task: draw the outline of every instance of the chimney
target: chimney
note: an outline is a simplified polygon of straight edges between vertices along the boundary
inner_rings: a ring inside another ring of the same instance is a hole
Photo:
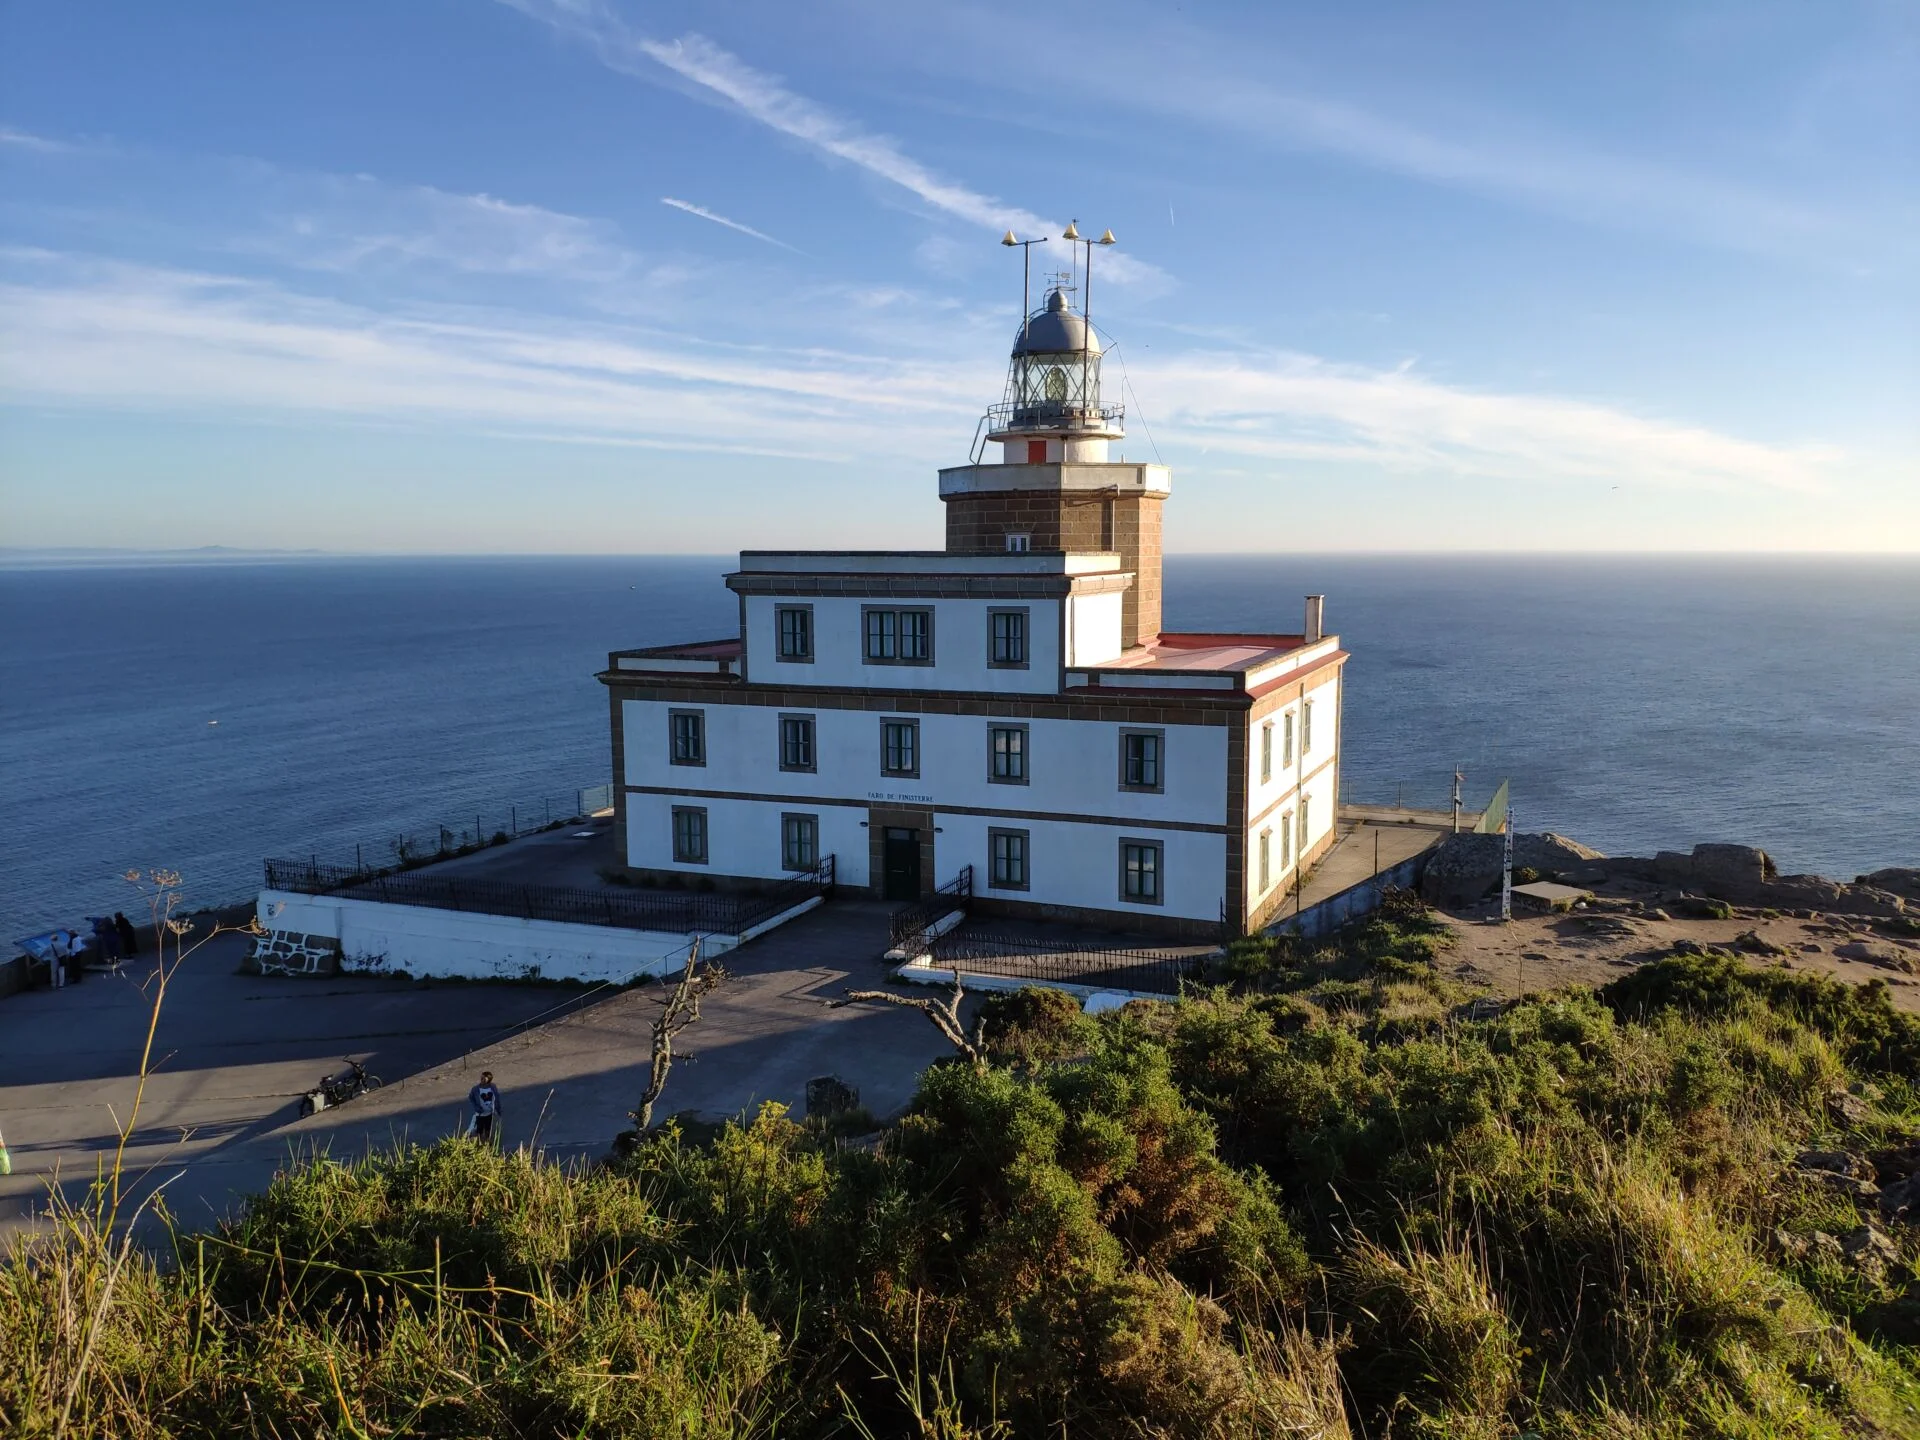
[[[1305,616],[1303,638],[1305,644],[1310,645],[1317,643],[1324,637],[1324,595],[1307,595],[1305,601]]]

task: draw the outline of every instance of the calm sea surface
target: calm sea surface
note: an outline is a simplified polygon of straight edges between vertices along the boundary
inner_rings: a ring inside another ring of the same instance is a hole
[[[0,570],[0,944],[49,924],[127,905],[122,871],[160,865],[181,871],[196,902],[245,897],[269,854],[382,854],[396,833],[531,819],[547,798],[608,779],[607,700],[593,676],[611,648],[728,634],[738,622],[722,559],[331,560]],[[1349,798],[1443,805],[1454,765],[1465,764],[1471,803],[1510,775],[1521,829],[1554,829],[1613,853],[1644,853],[1716,839],[1761,844],[1786,868],[1843,876],[1889,864],[1920,865],[1920,561],[1267,557],[1168,560],[1168,628],[1297,630],[1304,592],[1326,592],[1329,624],[1349,648],[1345,784]]]

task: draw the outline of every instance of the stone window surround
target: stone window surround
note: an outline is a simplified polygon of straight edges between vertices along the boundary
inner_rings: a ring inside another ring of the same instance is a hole
[[[930,667],[935,663],[936,645],[934,613],[932,606],[912,605],[863,605],[861,609],[860,642],[862,662],[869,665]],[[925,617],[925,643],[926,653],[924,658],[905,659],[899,657],[900,639],[899,615],[919,614]],[[883,613],[895,616],[893,644],[896,654],[891,657],[876,657],[871,654],[868,639],[869,616]]]
[[[775,658],[777,662],[795,664],[812,664],[815,659],[815,641],[813,605],[809,603],[787,603],[775,606]],[[804,653],[787,653],[784,646],[783,617],[790,612],[802,615],[806,642]]]
[[[987,614],[987,664],[989,669],[1024,670],[1030,667],[1032,644],[1031,607],[989,607]],[[996,616],[1019,616],[1019,658],[1015,660],[998,660],[993,657],[996,643],[995,628]]]
[[[1164,728],[1122,727],[1119,732],[1118,745],[1118,785],[1121,790],[1134,793],[1165,793],[1167,751],[1166,734]],[[1131,784],[1128,780],[1128,743],[1131,738],[1153,736],[1157,742],[1155,749],[1155,784]]]
[[[782,712],[777,716],[778,740],[778,767],[782,772],[797,773],[818,773],[818,760],[816,716],[810,713]],[[791,724],[804,724],[807,761],[803,764],[789,763],[787,727]]]
[[[1262,829],[1259,834],[1258,894],[1263,895],[1272,888],[1273,879],[1271,869],[1271,850],[1272,828],[1268,827]]]
[[[1029,830],[998,827],[990,827],[988,831],[988,888],[998,890],[1031,891],[1031,834]],[[1002,838],[1015,839],[1019,842],[1019,862],[1020,878],[1018,882],[1000,880],[996,862],[995,841]]]
[[[1274,726],[1270,719],[1262,724],[1260,782],[1264,784],[1270,782],[1272,777],[1273,743]]]
[[[882,716],[880,722],[880,773],[891,778],[919,778],[921,766],[920,725],[918,717],[898,716]],[[912,756],[912,768],[890,769],[887,766],[888,728],[896,725],[906,727],[911,736],[909,743]]]
[[[993,721],[987,726],[987,777],[990,784],[1026,786],[1030,783],[1030,726],[1025,722]],[[1001,731],[1018,731],[1021,737],[1019,744],[1020,773],[1018,777],[997,775],[995,771],[996,749],[996,734]]]
[[[780,843],[782,868],[791,872],[810,870],[819,864],[819,817],[816,813],[793,812],[782,812],[780,819]],[[803,822],[807,828],[808,842],[811,858],[802,864],[794,864],[790,826],[796,822]]]
[[[676,805],[671,807],[672,847],[673,862],[677,864],[709,864],[708,811],[706,807]],[[690,844],[683,845],[683,833],[688,840],[697,836],[697,854],[692,853],[696,847]],[[696,821],[683,832],[682,823],[683,816]]]
[[[1159,906],[1165,904],[1164,843],[1157,840],[1122,836],[1118,842],[1119,873],[1118,882],[1118,898],[1121,904]],[[1131,848],[1151,853],[1154,894],[1150,897],[1128,894],[1127,886],[1128,872],[1128,853]]]
[[[703,708],[674,708],[669,710],[669,760],[672,765],[702,767],[707,764],[707,752],[705,742],[705,713]],[[680,721],[690,719],[693,723],[690,731],[693,741],[693,753],[683,759],[679,742]]]

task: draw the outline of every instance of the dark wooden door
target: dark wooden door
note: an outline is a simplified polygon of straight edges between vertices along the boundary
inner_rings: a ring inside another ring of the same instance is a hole
[[[920,891],[920,848],[917,830],[905,828],[887,827],[884,836],[883,864],[884,870],[883,896],[889,900],[910,900],[918,898]]]

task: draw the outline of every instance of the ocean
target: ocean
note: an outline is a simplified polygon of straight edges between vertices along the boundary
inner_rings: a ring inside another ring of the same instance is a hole
[[[0,568],[0,943],[84,915],[129,908],[128,869],[176,869],[196,904],[245,898],[269,855],[387,858],[395,835],[532,822],[609,777],[607,696],[594,677],[610,649],[729,634],[738,623],[723,558],[324,559]],[[1910,558],[1170,557],[1165,582],[1169,630],[1298,630],[1304,593],[1325,592],[1328,624],[1351,653],[1345,709],[1345,796],[1444,807],[1456,765],[1476,806],[1508,777],[1520,829],[1557,831],[1611,853],[1647,853],[1716,839],[1764,846],[1784,869],[1843,877],[1887,865],[1920,865],[1920,562]]]

